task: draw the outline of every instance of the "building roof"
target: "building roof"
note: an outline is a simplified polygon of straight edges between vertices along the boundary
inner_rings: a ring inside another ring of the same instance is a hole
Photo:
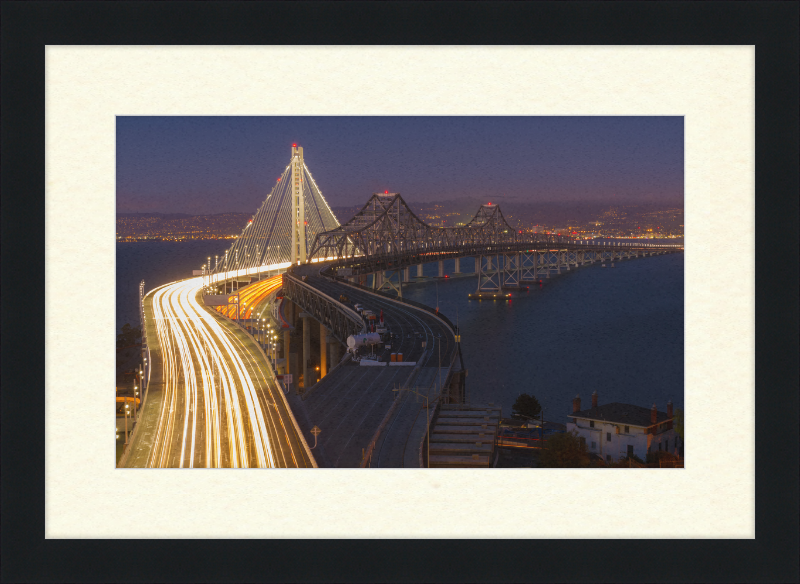
[[[647,427],[651,426],[651,408],[642,407],[634,405],[621,403],[609,403],[593,408],[582,410],[569,414],[568,417],[594,420],[627,425]],[[665,422],[669,419],[665,412],[657,411],[657,423]]]

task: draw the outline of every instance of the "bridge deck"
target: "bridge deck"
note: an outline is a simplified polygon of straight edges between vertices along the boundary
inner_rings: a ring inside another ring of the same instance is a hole
[[[403,352],[404,360],[417,362],[417,367],[364,367],[352,362],[344,364],[321,380],[303,399],[291,397],[291,404],[297,415],[298,422],[308,437],[311,426],[316,425],[322,430],[314,454],[319,465],[331,467],[356,467],[362,463],[362,449],[366,448],[397,395],[392,389],[410,384],[423,393],[434,393],[432,386],[437,380],[440,348],[442,363],[449,363],[456,347],[453,332],[447,325],[428,312],[345,284],[329,280],[319,275],[320,264],[295,267],[294,276],[306,276],[305,282],[327,296],[337,299],[343,294],[349,298],[349,307],[357,303],[379,315],[383,310],[385,326],[392,333],[391,348],[381,350],[380,355],[385,362],[391,352]],[[372,457],[371,466],[393,467],[418,466],[418,448],[425,428],[424,401],[405,391],[400,404],[383,431]],[[441,375],[443,382],[446,375],[446,368]]]
[[[329,297],[337,299],[343,294],[349,298],[348,306],[352,308],[356,303],[370,310],[377,316],[383,311],[385,327],[392,333],[391,349],[383,349],[380,354],[385,362],[391,353],[403,353],[403,361],[417,362],[423,353],[422,342],[426,342],[427,356],[421,366],[426,367],[437,367],[439,356],[439,347],[437,343],[441,340],[441,357],[443,364],[450,355],[455,343],[452,331],[438,319],[428,312],[349,285],[327,279],[319,275],[320,263],[296,267],[295,273],[298,277],[306,276],[306,283]]]

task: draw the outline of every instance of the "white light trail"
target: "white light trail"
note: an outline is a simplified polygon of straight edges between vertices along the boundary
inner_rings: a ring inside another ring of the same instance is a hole
[[[204,307],[198,297],[202,287],[202,278],[197,277],[163,286],[152,292],[152,308],[163,364],[163,389],[160,416],[154,433],[153,444],[148,463],[149,467],[270,467],[302,464],[307,457],[295,450],[302,447],[287,437],[293,426],[286,428],[279,412],[267,405],[276,403],[272,390],[257,363],[231,327],[225,326]]]

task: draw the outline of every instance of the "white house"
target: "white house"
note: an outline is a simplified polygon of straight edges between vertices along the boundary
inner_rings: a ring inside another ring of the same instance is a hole
[[[673,405],[671,401],[667,403],[667,413],[658,411],[655,404],[650,409],[634,405],[619,403],[612,403],[599,406],[597,392],[592,393],[592,408],[581,411],[579,395],[573,399],[573,410],[570,415],[571,421],[567,423],[567,432],[576,431],[578,435],[585,443],[589,452],[599,455],[609,463],[632,454],[645,461],[648,451],[666,451],[681,456],[683,455],[683,442],[673,428]]]

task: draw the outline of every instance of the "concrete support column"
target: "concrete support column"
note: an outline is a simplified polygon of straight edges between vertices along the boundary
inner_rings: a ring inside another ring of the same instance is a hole
[[[403,271],[403,275],[404,279],[405,282],[409,282],[411,278],[410,273],[410,267],[406,267]]]
[[[300,368],[304,376],[304,388],[309,388],[316,382],[315,371],[308,366],[311,358],[311,315],[307,313],[302,313],[299,315],[303,322],[303,348],[301,358]]]
[[[283,344],[284,366],[284,373],[290,373],[289,366],[289,357],[291,345],[290,344],[291,332],[287,328],[284,332]]]
[[[297,373],[292,370],[290,361],[291,345],[291,329],[285,329],[284,332],[283,346],[284,364],[284,373],[292,374]],[[294,304],[288,299],[284,299],[284,316],[291,327],[294,323],[293,315]],[[298,383],[297,379],[295,379],[293,383]]]
[[[339,362],[341,358],[341,346],[339,342],[335,339],[331,337],[328,337],[328,342],[330,350],[330,356],[331,368],[335,367]]]
[[[438,275],[439,277],[443,277],[444,275],[444,271],[443,260],[439,260],[438,263]]]
[[[417,264],[417,276],[418,278],[423,276],[423,264],[419,264],[418,266]]]
[[[462,258],[455,258],[455,266],[454,273],[458,274],[461,273],[460,268],[460,259]]]
[[[327,347],[328,343],[326,341],[329,332],[324,325],[320,322],[320,328],[319,332],[320,336],[320,380],[327,374]]]

